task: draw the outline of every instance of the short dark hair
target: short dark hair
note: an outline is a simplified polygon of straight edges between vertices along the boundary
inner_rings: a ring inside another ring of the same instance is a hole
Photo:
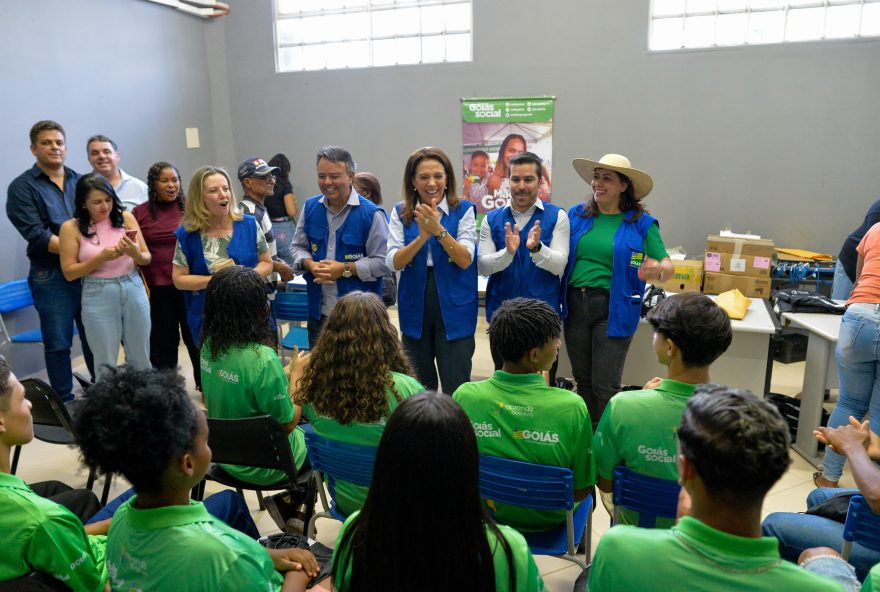
[[[30,141],[32,146],[36,145],[38,137],[41,132],[55,130],[59,131],[66,140],[66,134],[62,125],[52,120],[41,120],[33,125],[30,130]]]
[[[489,156],[487,152],[483,150],[474,150],[470,155],[470,160],[468,161],[472,162],[474,158],[480,157],[484,158],[488,161],[489,160]]]
[[[523,298],[514,298],[503,302],[493,315],[488,331],[490,338],[490,348],[499,354],[505,362],[519,362],[531,349],[542,347],[551,339],[560,337],[561,331],[561,322],[557,313],[546,303],[537,299]]]
[[[87,142],[87,152],[88,154],[89,147],[92,142],[106,142],[111,144],[114,150],[118,152],[118,147],[115,141],[105,135],[97,134],[90,137]]]
[[[175,370],[142,370],[123,366],[117,369],[109,367],[103,378],[87,389],[87,396],[75,418],[74,431],[83,461],[87,466],[106,474],[123,474],[138,492],[155,493],[161,489],[164,476],[171,462],[192,449],[199,426],[198,410],[188,396],[183,379]]]
[[[542,159],[532,152],[526,151],[512,156],[509,161],[509,170],[508,174],[510,175],[515,164],[521,164],[534,163],[536,168],[537,177],[540,182],[543,175]]]
[[[759,503],[777,480],[785,473],[791,462],[789,454],[790,437],[788,425],[774,406],[748,391],[711,384],[698,386],[686,406],[677,432],[682,454],[693,463],[697,473],[710,494],[732,504],[743,506]]]
[[[11,369],[7,361],[4,356],[0,355],[0,412],[4,412],[9,409],[10,401],[10,396],[12,392],[12,388],[10,384],[10,379]]]
[[[316,165],[323,158],[336,163],[343,162],[346,166],[347,173],[353,175],[356,171],[356,165],[349,151],[342,147],[336,146],[325,146],[318,151],[316,161]]]
[[[708,366],[727,350],[732,340],[732,333],[729,315],[707,296],[699,293],[679,293],[661,300],[649,313],[647,318],[654,331],[673,341],[681,349],[683,362],[689,367],[703,367]]]
[[[277,178],[284,180],[289,180],[289,175],[291,171],[291,163],[284,153],[278,153],[271,158],[268,162],[269,166],[274,167],[278,167],[279,169],[275,174]]]

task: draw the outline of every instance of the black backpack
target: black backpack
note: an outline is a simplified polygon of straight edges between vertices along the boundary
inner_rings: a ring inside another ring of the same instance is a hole
[[[841,315],[845,312],[846,307],[820,294],[793,289],[786,289],[777,291],[776,297],[777,306],[781,312],[796,312],[836,314]]]

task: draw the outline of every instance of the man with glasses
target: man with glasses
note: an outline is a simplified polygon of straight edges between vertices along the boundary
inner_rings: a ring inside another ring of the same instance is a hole
[[[275,174],[279,167],[270,167],[262,158],[250,158],[241,163],[238,169],[238,176],[243,188],[243,196],[240,205],[245,212],[255,217],[258,224],[264,233],[273,263],[273,273],[267,277],[267,292],[274,293],[278,280],[286,282],[293,278],[293,270],[277,256],[277,247],[272,229],[272,223],[264,204],[265,199],[273,194],[275,183]]]

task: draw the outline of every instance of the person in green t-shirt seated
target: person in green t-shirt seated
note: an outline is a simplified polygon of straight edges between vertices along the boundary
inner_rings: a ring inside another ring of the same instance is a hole
[[[190,400],[181,377],[173,371],[140,370],[124,367],[112,370],[91,389],[76,418],[75,431],[85,464],[106,474],[121,474],[131,482],[136,493],[116,511],[111,524],[105,553],[112,590],[189,591],[302,590],[317,572],[317,562],[309,551],[297,549],[266,549],[253,539],[210,515],[202,503],[189,499],[192,488],[202,480],[211,462],[206,417]]]
[[[525,539],[512,528],[494,524],[480,504],[477,443],[467,417],[453,400],[441,393],[425,392],[411,397],[402,402],[389,418],[378,447],[372,483],[363,509],[349,517],[340,531],[333,558],[333,589],[342,592],[368,590],[439,592],[462,590],[478,592],[538,592],[545,588]]]
[[[613,475],[615,467],[622,464],[639,474],[670,480],[678,479],[675,461],[676,436],[675,431],[688,398],[693,394],[695,385],[710,382],[709,367],[730,346],[732,335],[729,316],[707,296],[697,293],[683,293],[673,295],[659,302],[647,316],[654,331],[653,346],[659,363],[668,367],[666,379],[655,378],[646,385],[646,390],[622,392],[611,399],[602,416],[593,439],[593,448],[598,476],[598,489],[609,494],[613,488]],[[637,514],[625,510],[620,514],[624,524],[637,524]],[[671,527],[671,521],[659,519],[656,527]],[[610,496],[603,494],[602,499],[611,514]]]
[[[354,444],[375,447],[378,443],[387,418],[403,399],[426,389],[412,376],[414,372],[404,352],[396,330],[390,322],[386,308],[378,296],[372,293],[356,291],[347,294],[337,301],[304,368],[299,386],[294,383],[294,402],[302,407],[302,413],[312,425],[316,433],[326,438]],[[368,489],[342,480],[334,483],[335,500],[340,511],[346,515],[361,508]],[[300,361],[294,373],[299,374]]]
[[[603,535],[597,548],[589,578],[589,592],[636,590],[643,592],[664,591],[677,588],[710,592],[731,590],[821,592],[843,590],[839,584],[805,570],[781,559],[776,538],[762,537],[760,521],[764,497],[790,466],[788,425],[774,406],[748,392],[715,385],[700,385],[687,403],[678,428],[677,467],[683,494],[680,506],[686,514],[670,529],[647,529],[624,525],[614,526]]]
[[[538,464],[563,467],[572,469],[576,501],[585,500],[595,482],[595,469],[591,455],[592,425],[584,400],[574,392],[548,386],[541,373],[552,366],[560,346],[561,321],[555,310],[538,299],[514,298],[502,303],[493,316],[489,327],[490,347],[501,355],[504,364],[488,380],[463,384],[456,391],[453,396],[470,418],[482,454]],[[487,501],[497,521],[524,531],[543,531],[557,527],[565,521],[565,510],[533,510]]]
[[[107,580],[107,569],[103,560],[108,520],[84,528],[83,521],[91,517],[101,506],[90,490],[73,490],[57,482],[38,483],[30,486],[11,472],[10,458],[13,447],[27,445],[34,437],[31,403],[24,397],[24,389],[4,358],[0,355],[0,530],[4,542],[0,550],[0,583],[38,571],[62,581],[75,592],[92,592],[104,590]],[[62,495],[50,495],[62,491]]]
[[[270,308],[262,277],[252,269],[239,266],[230,266],[215,273],[205,292],[204,315],[202,326],[201,372],[203,392],[208,415],[212,418],[231,419],[269,415],[275,418],[287,432],[294,461],[298,470],[303,471],[309,468],[303,431],[299,428],[300,408],[292,403],[289,382],[275,348],[277,337],[270,319]],[[303,532],[303,516],[299,509],[306,496],[305,492],[284,492],[265,499],[267,511],[283,531]],[[223,464],[223,469],[236,478],[258,485],[270,485],[286,479],[284,472],[278,470]]]

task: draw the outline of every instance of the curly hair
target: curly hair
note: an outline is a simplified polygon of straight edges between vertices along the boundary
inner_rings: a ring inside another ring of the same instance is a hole
[[[262,344],[275,348],[277,338],[269,320],[269,305],[266,296],[265,284],[261,276],[252,269],[236,265],[224,268],[214,274],[206,289],[201,337],[207,357],[213,361],[224,355],[230,349],[246,347],[253,344]]]
[[[274,167],[278,167],[279,170],[275,173],[276,177],[280,180],[289,181],[289,176],[292,167],[290,162],[284,153],[278,153],[271,158],[268,162],[269,166]]]
[[[164,475],[173,459],[192,450],[194,440],[199,428],[199,411],[190,400],[184,385],[184,379],[174,370],[141,370],[124,366],[109,369],[100,381],[87,390],[88,395],[75,418],[74,431],[84,464],[105,474],[121,474],[130,481],[137,492],[156,493],[161,489]]]
[[[5,357],[0,354],[0,412],[8,411],[11,399],[12,387],[10,381],[11,369]]]
[[[318,413],[329,417],[342,424],[357,422],[369,423],[378,421],[386,415],[388,407],[386,390],[390,389],[398,402],[402,399],[394,388],[392,371],[412,376],[414,372],[402,349],[396,330],[390,322],[385,306],[376,294],[354,290],[338,300],[324,326],[294,398],[295,404],[311,403]]]
[[[160,201],[156,188],[156,184],[164,169],[172,169],[177,176],[179,189],[175,200],[182,212],[185,208],[185,194],[183,188],[183,182],[177,167],[167,162],[161,161],[153,164],[150,168],[147,175],[148,200],[150,215],[152,220],[156,220],[157,210],[157,205]]]
[[[412,223],[416,206],[420,203],[418,192],[414,186],[415,175],[419,164],[426,160],[432,160],[438,162],[443,166],[446,177],[446,186],[444,192],[450,211],[458,206],[460,200],[457,194],[456,179],[453,165],[448,157],[441,149],[433,147],[425,147],[416,150],[409,157],[405,166],[402,185],[403,206],[401,210],[401,219],[407,225]]]

